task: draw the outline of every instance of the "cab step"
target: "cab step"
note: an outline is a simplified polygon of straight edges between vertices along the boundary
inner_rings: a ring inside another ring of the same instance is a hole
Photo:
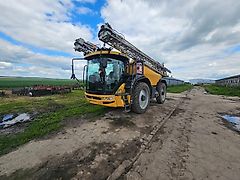
[[[130,112],[131,111],[131,107],[128,101],[127,96],[128,95],[130,94],[124,94],[122,97],[122,98],[124,102],[124,106],[125,112]]]

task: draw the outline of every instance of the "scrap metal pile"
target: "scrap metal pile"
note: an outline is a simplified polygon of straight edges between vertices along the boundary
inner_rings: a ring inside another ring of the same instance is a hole
[[[0,97],[2,97],[6,95],[7,94],[3,91],[0,91]]]
[[[16,124],[26,122],[31,120],[31,119],[30,115],[26,113],[21,113],[23,114],[8,114],[2,117],[4,118],[0,119],[0,128],[7,128]]]
[[[18,88],[12,89],[12,94],[14,94],[24,96],[41,96],[45,95],[60,94],[70,93],[71,91],[71,87],[69,86],[39,86],[40,85],[36,86],[23,88]]]

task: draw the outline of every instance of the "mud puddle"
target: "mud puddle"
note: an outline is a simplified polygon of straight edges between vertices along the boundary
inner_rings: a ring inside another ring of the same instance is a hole
[[[112,126],[119,127],[132,127],[136,126],[134,122],[131,121],[131,120],[124,117],[115,117],[111,119],[110,123]]]
[[[227,128],[228,127],[231,129],[236,131],[240,133],[240,116],[231,115],[225,114],[226,115],[221,115],[221,116],[227,124]]]

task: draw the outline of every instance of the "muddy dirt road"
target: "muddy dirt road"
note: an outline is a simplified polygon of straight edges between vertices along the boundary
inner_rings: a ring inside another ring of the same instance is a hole
[[[240,137],[239,133],[229,129],[228,124],[222,120],[221,114],[234,114],[240,116],[240,98],[230,98],[205,94],[203,88],[197,87],[188,92],[177,94],[169,94],[167,100],[164,105],[160,105],[153,102],[146,113],[142,115],[137,115],[133,113],[123,113],[121,109],[114,110],[101,117],[94,120],[84,119],[77,119],[66,122],[67,126],[60,132],[42,139],[33,141],[21,147],[14,151],[0,157],[0,179],[108,179],[202,179],[234,179],[238,180],[240,176]]]

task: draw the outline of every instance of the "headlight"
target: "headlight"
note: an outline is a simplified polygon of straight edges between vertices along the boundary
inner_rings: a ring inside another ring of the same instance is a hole
[[[113,100],[115,98],[111,97],[103,97],[102,100]]]

